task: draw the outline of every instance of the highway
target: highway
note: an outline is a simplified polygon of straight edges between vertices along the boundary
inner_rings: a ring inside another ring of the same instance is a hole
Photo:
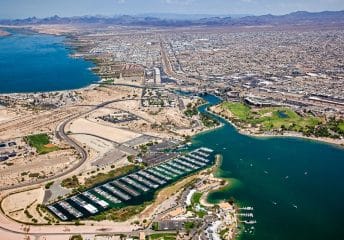
[[[123,234],[131,236],[138,236],[141,231],[145,232],[148,235],[155,232],[149,229],[141,230],[135,230],[128,232],[124,232],[111,226],[107,228],[99,226],[45,226],[40,226],[24,225],[8,218],[0,207],[1,212],[0,219],[0,232],[4,232],[0,236],[7,236],[5,235],[12,236],[8,239],[21,239],[24,237],[31,236],[37,239],[44,236],[69,236],[75,234],[89,235],[98,234],[103,234],[116,235]],[[56,129],[56,135],[60,140],[65,142],[79,153],[80,158],[78,162],[65,171],[50,177],[33,182],[23,183],[12,186],[4,187],[0,187],[0,191],[11,190],[17,190],[28,187],[32,188],[36,188],[47,182],[58,179],[71,173],[83,165],[88,159],[88,155],[87,151],[66,133],[66,128],[69,123],[76,119],[113,103],[118,102],[132,100],[138,100],[136,99],[117,99],[115,100],[107,101],[93,106],[89,106],[91,109],[71,117],[63,121]],[[5,195],[1,195],[1,202]],[[62,227],[70,229],[67,231]],[[171,233],[162,231],[161,233]]]
[[[112,100],[104,102],[100,104],[93,106],[93,108],[85,112],[76,115],[66,120],[59,125],[56,134],[59,139],[64,141],[77,151],[80,156],[80,160],[70,168],[65,171],[50,177],[43,179],[38,179],[37,181],[33,182],[20,183],[12,186],[0,187],[0,191],[11,190],[26,187],[36,187],[43,183],[57,179],[67,175],[77,169],[85,163],[88,157],[86,150],[75,141],[71,138],[65,133],[65,129],[68,124],[74,120],[86,114],[88,114],[96,110],[104,107],[110,104],[117,102],[132,100],[133,99],[115,99],[117,100]]]

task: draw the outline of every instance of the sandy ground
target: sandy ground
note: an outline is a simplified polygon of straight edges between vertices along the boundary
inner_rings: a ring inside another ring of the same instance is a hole
[[[90,121],[83,118],[79,118],[74,121],[73,121],[69,127],[71,132],[74,133],[83,133],[95,135],[112,141],[118,143],[123,143],[132,139],[140,136],[140,134],[135,133],[121,129],[113,127],[106,126],[93,122]]]
[[[14,164],[10,166],[3,164],[0,165],[0,182],[1,186],[8,186],[19,183],[23,181],[29,181],[33,182],[37,179],[34,177],[30,177],[29,174],[32,173],[38,173],[42,176],[51,176],[64,170],[68,168],[75,159],[73,150],[62,150],[43,155],[39,155],[31,157],[19,157],[10,161]]]
[[[182,111],[180,111],[178,107],[174,108],[146,108],[140,107],[139,101],[124,101],[126,102],[121,102],[111,105],[119,109],[133,113],[135,115],[139,116],[142,120],[123,123],[118,125],[122,127],[128,128],[135,131],[158,137],[169,139],[172,137],[180,139],[182,135],[186,134],[187,135],[195,134],[197,130],[193,132],[191,128],[191,120],[186,117]],[[153,128],[153,125],[159,126]]]
[[[84,134],[70,135],[85,147],[89,153],[89,157],[85,164],[61,179],[77,174],[81,183],[97,168],[91,164],[115,150],[113,142],[123,143],[141,136],[144,133],[162,138],[181,138],[180,134],[170,132],[189,128],[190,122],[178,108],[166,108],[160,109],[142,108],[138,99],[130,100],[134,95],[141,96],[141,89],[115,86],[108,86],[79,90],[83,100],[77,104],[88,106],[68,106],[55,110],[35,112],[19,108],[15,110],[15,114],[11,115],[2,108],[0,112],[0,120],[4,121],[0,128],[0,138],[5,140],[17,137],[22,137],[38,130],[49,132],[54,131],[59,123],[76,114],[87,111],[90,107],[105,101],[117,99],[128,99],[125,101],[117,102],[96,111],[85,118],[79,118],[66,128],[73,133],[82,133],[91,134],[111,140],[110,141]],[[15,182],[21,181],[22,173],[29,169],[31,173],[38,172],[48,174],[63,171],[75,161],[72,150],[64,150],[41,156],[32,156],[16,160],[13,166],[0,167],[0,184],[9,184],[11,179]],[[86,222],[86,226],[29,226],[29,232],[58,232],[67,233],[80,232],[87,233],[117,231],[130,231],[136,228],[131,222],[119,223],[114,224],[110,222]],[[153,214],[156,208],[160,206],[160,210],[167,208],[177,200],[173,197],[176,192],[195,177],[193,176],[162,190],[159,194],[156,202],[147,208],[142,215],[142,219]],[[12,211],[29,204],[36,199],[38,203],[43,199],[41,190],[31,190],[4,200],[6,211]],[[130,112],[140,117],[140,120],[116,124],[106,123],[102,121],[97,122],[96,117],[119,109]],[[0,215],[0,226],[23,231],[23,226]],[[0,229],[1,236],[5,239],[23,239],[13,233],[5,232]],[[130,164],[125,156],[116,160],[114,164],[116,168]],[[70,237],[53,235],[40,239],[67,239]],[[96,173],[109,171],[113,168],[109,166],[100,167]],[[12,216],[18,219],[24,219],[26,214],[18,212]],[[158,124],[159,128],[153,128],[152,124]],[[36,214],[33,210],[29,209],[31,214]],[[25,197],[25,201],[18,200]],[[12,201],[16,202],[10,207]],[[39,219],[39,215],[34,217]]]
[[[112,86],[106,85],[108,86],[97,86],[97,87],[80,91],[82,94],[83,100],[80,104],[92,105],[97,104],[110,100],[119,99],[119,100],[124,99],[128,99],[129,95],[131,99],[134,95],[141,96],[141,89],[138,89],[121,86]]]
[[[96,151],[98,155],[97,157],[101,157],[102,156],[113,149],[113,145],[111,142],[98,138],[98,137],[81,134],[74,134],[76,135],[72,135],[72,137],[82,144],[86,145]]]
[[[10,121],[5,122],[0,124],[0,141],[28,135],[32,133],[43,132],[50,132],[55,130],[57,125],[65,119],[78,113],[86,110],[88,108],[78,107],[79,108],[71,107],[67,107],[54,110],[44,111],[39,112],[27,111],[23,111],[17,115]]]
[[[29,191],[21,192],[16,194],[10,195],[3,200],[2,203],[2,208],[5,209],[5,214],[16,220],[26,222],[30,222],[30,219],[25,215],[24,210],[25,208],[35,219],[39,219],[41,218],[36,210],[36,208],[37,204],[41,204],[43,202],[44,194],[44,190],[43,188],[39,188]]]
[[[59,35],[63,35],[69,33],[78,32],[80,31],[78,27],[71,25],[57,25],[53,24],[47,25],[43,24],[45,25],[37,25],[31,26],[32,29],[40,33],[46,34]]]
[[[15,114],[8,109],[0,106],[0,124],[4,122],[8,121],[14,118],[15,116]]]

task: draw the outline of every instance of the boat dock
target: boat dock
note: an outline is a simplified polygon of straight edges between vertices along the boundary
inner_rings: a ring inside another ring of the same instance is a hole
[[[62,221],[69,221],[94,215],[107,209],[120,206],[124,206],[136,203],[141,196],[144,198],[153,194],[156,189],[160,188],[173,181],[192,172],[200,170],[212,162],[211,155],[213,151],[208,148],[199,148],[187,154],[181,154],[164,162],[128,174],[111,180],[105,183],[87,190],[86,191],[56,202],[47,206],[48,209]],[[252,217],[247,213],[242,213],[242,217]],[[252,210],[250,209],[242,209],[245,210]]]
[[[98,212],[98,209],[94,206],[92,204],[88,203],[85,201],[81,199],[77,196],[73,196],[72,198],[71,196],[71,200],[77,204],[81,207],[87,210],[89,213],[94,214]]]
[[[131,177],[136,180],[142,183],[151,188],[154,188],[155,189],[159,187],[159,185],[157,184],[152,183],[152,182],[147,179],[144,178],[140,176],[135,173],[128,176]]]
[[[152,169],[147,169],[146,171],[150,173],[154,174],[154,175],[166,180],[166,181],[170,181],[171,179],[171,177],[169,177],[165,175],[164,175],[157,171],[151,168]]]
[[[90,202],[94,202],[98,205],[105,209],[109,207],[109,204],[105,201],[100,199],[91,193],[87,191],[85,192],[84,192],[81,194],[90,200],[92,201]]]
[[[58,210],[56,209],[57,208],[51,205],[50,204],[47,208],[51,211],[62,220],[64,221],[68,220],[68,218]]]
[[[79,211],[77,210],[68,203],[64,201],[60,201],[62,202],[57,203],[70,214],[77,218],[79,218],[83,216],[83,214]]]
[[[111,192],[111,194],[115,195],[121,198],[122,199],[127,201],[128,200],[132,198],[130,196],[126,194],[114,187],[109,183],[106,184],[105,183],[102,187],[107,190]]]
[[[117,198],[104,191],[99,188],[94,188],[93,191],[94,191],[101,196],[105,198],[111,202],[115,204],[122,202]]]
[[[120,179],[122,180],[122,181],[127,183],[137,188],[138,189],[143,190],[141,191],[146,192],[150,190],[150,189],[143,185],[127,177],[124,177]]]
[[[125,185],[121,183],[117,180],[114,181],[110,183],[114,184],[113,185],[123,190],[127,193],[131,195],[132,196],[136,197],[140,195],[141,194],[137,192],[126,185]]]
[[[141,171],[140,171],[137,173],[141,175],[142,176],[143,176],[148,179],[160,184],[161,185],[165,184],[167,182],[150,174],[143,170]]]

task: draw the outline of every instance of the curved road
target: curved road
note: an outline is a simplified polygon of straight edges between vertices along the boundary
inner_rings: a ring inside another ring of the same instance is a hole
[[[71,122],[77,118],[81,117],[81,116],[92,112],[96,110],[112,103],[124,101],[133,100],[134,99],[117,99],[115,100],[107,101],[98,105],[94,106],[93,108],[88,111],[81,113],[70,118],[66,120],[61,124],[60,125],[57,130],[57,135],[60,139],[65,141],[80,154],[81,158],[78,162],[78,163],[73,166],[67,170],[63,172],[53,176],[43,179],[38,180],[33,183],[28,182],[12,186],[0,187],[0,191],[11,190],[30,186],[34,187],[35,186],[43,183],[49,181],[62,177],[72,172],[84,164],[87,159],[88,155],[84,148],[71,138],[65,133],[65,127]]]
[[[60,139],[65,141],[80,154],[81,158],[78,163],[66,171],[48,178],[36,181],[35,183],[25,183],[13,186],[5,187],[0,187],[0,191],[17,189],[30,186],[33,187],[42,183],[56,179],[66,175],[72,172],[84,164],[88,157],[88,155],[84,148],[71,138],[65,133],[65,129],[68,124],[77,118],[101,108],[112,103],[131,100],[136,100],[134,99],[117,99],[115,100],[107,101],[95,106],[91,109],[85,112],[76,115],[66,120],[60,124],[57,130],[57,135]],[[113,231],[113,229],[104,230],[100,229],[96,229],[89,231],[82,232],[84,231],[56,232],[42,231],[30,233],[20,229],[15,229],[7,227],[0,225],[0,230],[8,233],[15,234],[23,236],[28,236],[28,235],[37,237],[47,235],[45,236],[58,235],[64,235],[69,236],[75,234],[99,234],[103,233],[110,234],[121,234],[138,235],[140,231],[125,232]],[[2,215],[0,218],[4,218],[5,220],[9,221],[1,209]],[[152,230],[148,230],[144,230],[147,234],[152,233]]]

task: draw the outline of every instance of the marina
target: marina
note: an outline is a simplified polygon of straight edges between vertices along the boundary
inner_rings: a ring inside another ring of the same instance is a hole
[[[187,168],[182,165],[178,164],[175,162],[171,162],[167,163],[168,166],[173,167],[180,170],[181,171],[185,172],[189,172],[192,170],[189,168]]]
[[[152,168],[162,173],[172,177],[173,178],[177,177],[178,175],[169,171],[165,169],[160,167],[161,166],[155,166],[157,167]]]
[[[70,214],[74,216],[75,218],[79,218],[83,216],[83,214],[77,210],[68,203],[64,201],[59,202],[59,205]]]
[[[202,166],[200,167],[207,165],[200,160],[201,159],[194,158],[189,158],[193,156],[191,156],[189,157],[183,157],[179,158],[182,159],[182,160],[190,162],[196,165],[198,165],[198,167]],[[195,160],[196,159],[198,160]]]
[[[80,206],[88,211],[89,213],[94,214],[98,212],[98,209],[94,206],[93,205],[88,203],[81,199],[77,196],[73,196],[72,198],[71,196],[71,200],[78,204]]]
[[[136,180],[142,183],[151,188],[154,188],[155,189],[159,187],[159,185],[157,184],[155,184],[148,180],[144,178],[139,176],[140,175],[135,174],[132,174],[128,176],[131,177]]]
[[[91,193],[89,192],[85,192],[80,195],[82,195],[88,198],[91,202],[95,202],[96,204],[100,206],[104,209],[108,208],[109,206],[109,204],[105,201],[100,199]]]
[[[175,176],[179,176],[183,174],[183,172],[176,169],[175,169],[167,164],[164,164],[160,165],[160,167],[175,174],[177,175]]]
[[[191,153],[170,159],[162,163],[122,176],[90,189],[86,191],[51,204],[46,207],[62,221],[69,221],[82,218],[86,218],[98,214],[98,213],[111,208],[118,208],[129,205],[136,205],[148,200],[154,196],[154,192],[170,183],[174,180],[177,180],[187,174],[200,170],[209,164],[213,162],[214,156],[210,154],[210,150],[206,149],[198,149],[195,151],[202,153],[202,157],[194,156]],[[207,159],[203,158],[207,156]]]
[[[64,221],[68,220],[68,218],[58,210],[57,211],[56,207],[52,206],[48,206],[48,209],[51,211],[62,220]]]
[[[161,185],[165,184],[167,182],[165,181],[160,179],[152,175],[151,175],[144,171],[141,171],[137,173],[141,175],[144,177],[146,177],[146,178],[151,180],[155,182],[160,184]]]
[[[150,190],[150,189],[143,185],[127,177],[123,177],[122,179],[121,177],[121,180],[141,190],[144,192],[146,192]]]
[[[153,174],[154,174],[154,175],[166,180],[166,181],[170,181],[172,178],[168,176],[164,175],[157,171],[153,169],[147,169],[147,172],[149,172]]]
[[[197,169],[198,167],[192,164],[191,164],[186,161],[182,161],[182,160],[177,159],[175,160],[174,161],[189,168],[189,170],[192,169]]]
[[[121,201],[115,197],[114,197],[106,192],[98,188],[95,188],[94,191],[101,196],[105,198],[111,202],[115,204],[120,203]]]
[[[102,187],[110,192],[115,195],[126,201],[132,198],[128,195],[119,190],[111,185],[109,184],[111,183],[106,183],[108,184],[104,184]]]
[[[131,195],[135,197],[139,196],[140,194],[129,187],[121,183],[117,180],[116,180],[112,182],[113,185],[120,188]]]

